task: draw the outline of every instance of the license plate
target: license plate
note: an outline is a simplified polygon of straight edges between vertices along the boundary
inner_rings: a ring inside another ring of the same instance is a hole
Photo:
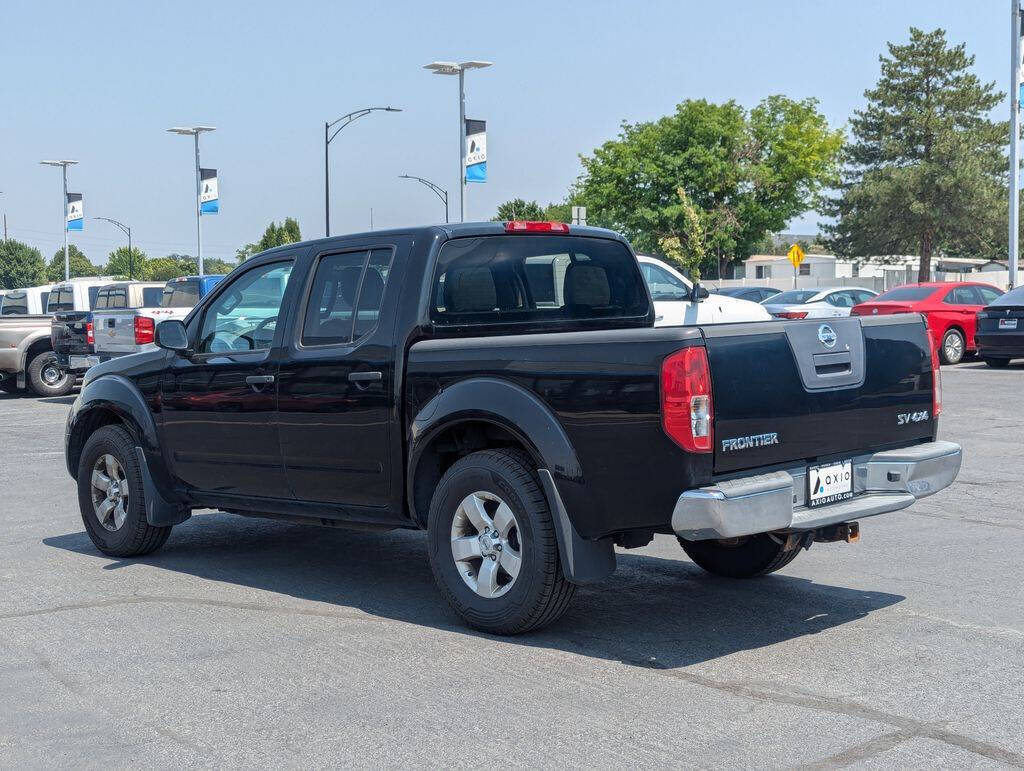
[[[1001,330],[1012,330],[1017,329],[1018,325],[1018,319],[1000,319],[998,327]]]
[[[853,485],[852,460],[835,463],[809,467],[807,472],[808,484],[808,491],[807,504],[809,508],[827,505],[853,498]]]
[[[99,360],[98,357],[92,356],[71,355],[69,358],[69,364],[72,369],[87,369],[98,364]]]

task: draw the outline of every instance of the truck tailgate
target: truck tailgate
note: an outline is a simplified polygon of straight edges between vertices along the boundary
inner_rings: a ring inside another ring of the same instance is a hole
[[[134,325],[138,310],[123,310],[121,311],[96,311],[93,315],[95,342],[95,352],[100,353],[131,353],[139,351],[135,339]]]
[[[88,311],[66,311],[55,313],[51,325],[51,346],[56,353],[69,355],[73,354],[84,355],[92,352],[92,347],[88,341],[87,325],[91,322],[92,313]]]
[[[936,431],[932,400],[933,379],[929,338],[922,318],[917,314],[863,318],[858,317],[702,327],[708,351],[714,402],[714,470],[716,474],[835,458],[869,449],[875,450],[933,439]]]

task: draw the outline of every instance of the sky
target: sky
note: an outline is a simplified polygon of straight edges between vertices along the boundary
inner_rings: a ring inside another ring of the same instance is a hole
[[[196,253],[193,140],[164,131],[174,125],[212,125],[218,129],[202,138],[202,165],[219,169],[221,213],[203,218],[204,256],[233,259],[237,248],[258,239],[269,221],[297,217],[305,238],[324,235],[323,123],[362,107],[393,105],[403,113],[374,113],[347,126],[331,144],[331,228],[333,234],[369,230],[371,215],[376,229],[444,221],[442,204],[426,187],[397,175],[422,175],[450,191],[452,220],[458,221],[458,78],[433,75],[422,67],[433,60],[489,60],[495,66],[466,74],[467,117],[488,121],[488,182],[467,187],[467,220],[489,219],[504,199],[561,201],[580,170],[579,157],[617,134],[620,123],[658,119],[685,99],[734,100],[749,108],[776,92],[795,99],[815,96],[832,127],[843,127],[879,74],[878,57],[888,41],[905,41],[909,27],[942,28],[977,57],[975,73],[1006,91],[1009,78],[1009,9],[1003,0],[837,0],[631,1],[478,3],[296,0],[285,3],[210,0],[200,3],[14,1],[4,7],[0,69],[0,214],[6,214],[10,236],[37,246],[48,259],[63,244],[60,170],[38,165],[41,159],[68,158],[80,162],[69,171],[69,190],[85,194],[86,229],[70,238],[97,265],[125,239],[114,226],[87,217],[112,217],[132,227],[134,242],[151,256]],[[790,231],[815,232],[818,218],[812,212],[790,224]],[[1003,120],[1010,107],[1005,100],[994,115]]]

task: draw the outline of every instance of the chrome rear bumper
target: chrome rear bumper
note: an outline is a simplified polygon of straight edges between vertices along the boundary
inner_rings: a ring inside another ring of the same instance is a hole
[[[854,475],[854,497],[845,501],[812,509],[806,507],[806,467],[729,480],[706,487],[685,492],[678,499],[672,515],[672,528],[680,536],[689,540],[720,539],[780,530],[804,531],[898,510],[949,486],[960,471],[962,456],[961,446],[951,442],[937,441],[905,448],[858,456],[853,459]]]

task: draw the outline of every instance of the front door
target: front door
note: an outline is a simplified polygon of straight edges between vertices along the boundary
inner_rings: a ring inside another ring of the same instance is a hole
[[[189,324],[194,353],[190,356],[173,356],[160,381],[163,444],[174,476],[188,487],[203,492],[277,498],[290,497],[281,457],[277,423],[277,376],[280,354],[280,341],[291,299],[289,283],[294,261],[289,257],[254,267],[232,278],[200,315]]]
[[[296,314],[296,329],[279,372],[280,430],[282,453],[293,494],[302,501],[331,503],[345,507],[375,507],[384,518],[393,513],[384,511],[391,501],[394,467],[391,444],[401,438],[390,436],[396,413],[394,323],[400,285],[388,280],[397,258],[409,248],[406,239],[399,238],[389,243],[373,242],[316,256],[312,279]]]

